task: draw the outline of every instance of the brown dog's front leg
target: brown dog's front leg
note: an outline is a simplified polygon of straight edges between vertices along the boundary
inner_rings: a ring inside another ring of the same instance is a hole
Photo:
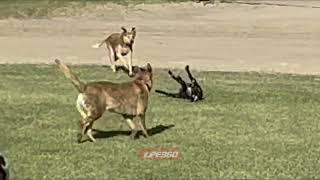
[[[134,128],[131,132],[130,137],[130,139],[134,140],[136,136],[138,131],[135,129]]]
[[[123,64],[127,69],[129,69],[128,65],[126,61],[122,55],[121,52],[117,52],[117,54],[116,54],[118,58]]]
[[[133,55],[132,51],[129,51],[129,56],[128,54],[129,60],[128,59],[129,72],[129,76],[132,76],[133,75],[132,70],[132,55],[133,57],[132,53]]]
[[[147,132],[147,129],[145,123],[145,115],[144,114],[139,116],[140,117],[139,121],[139,125],[142,131],[146,138],[150,137],[149,136]]]
[[[131,130],[130,138],[133,139],[134,139],[137,133],[136,125],[133,123],[133,118],[126,117],[126,121]]]

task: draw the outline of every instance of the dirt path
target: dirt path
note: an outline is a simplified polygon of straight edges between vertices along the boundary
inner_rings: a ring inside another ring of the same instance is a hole
[[[320,72],[320,8],[310,8],[274,6],[263,5],[259,6],[232,4],[222,4],[218,7],[209,6],[205,7],[194,3],[185,3],[181,4],[151,5],[141,5],[126,8],[114,5],[93,8],[88,6],[86,12],[81,16],[67,18],[63,17],[58,17],[50,19],[24,20],[9,19],[0,21],[0,63],[51,63],[57,57],[69,63],[84,63],[107,64],[105,48],[97,49],[92,49],[91,45],[101,40],[109,33],[119,31],[120,26],[136,26],[138,33],[135,47],[134,62],[138,64],[149,62],[158,67],[175,67],[182,68],[186,63],[197,69],[206,70],[241,71],[273,71],[280,72],[316,74]]]

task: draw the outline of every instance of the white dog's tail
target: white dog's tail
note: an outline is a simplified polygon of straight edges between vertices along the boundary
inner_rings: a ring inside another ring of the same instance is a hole
[[[99,43],[97,43],[91,46],[91,47],[96,49],[101,47],[105,42],[105,40]]]

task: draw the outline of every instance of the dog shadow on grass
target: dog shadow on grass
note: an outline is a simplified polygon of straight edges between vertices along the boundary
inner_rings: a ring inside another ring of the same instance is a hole
[[[118,65],[117,67],[116,65],[116,70],[117,72],[122,71],[126,74],[129,74],[129,70],[124,66],[122,65]],[[133,75],[128,77],[132,77],[137,73],[138,73],[140,69],[139,66],[132,66],[132,69]],[[103,65],[103,67],[107,67],[109,68],[111,67],[107,65]]]
[[[105,131],[94,129],[92,130],[96,133],[93,136],[98,139],[103,138],[109,138],[117,136],[129,136],[131,133],[131,131],[127,130],[129,131],[116,130],[118,131]],[[158,125],[152,128],[148,129],[147,130],[149,136],[153,136],[173,127],[175,126],[173,125]],[[142,135],[142,132],[140,130],[137,134],[137,137],[141,135]]]

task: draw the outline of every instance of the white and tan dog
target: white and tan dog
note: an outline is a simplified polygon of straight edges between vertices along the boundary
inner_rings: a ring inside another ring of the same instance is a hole
[[[136,35],[136,31],[135,27],[132,27],[131,31],[129,33],[126,28],[122,27],[121,26],[122,32],[120,33],[114,33],[110,35],[104,40],[101,42],[91,46],[93,47],[91,48],[99,48],[104,44],[106,44],[107,50],[108,48],[109,58],[113,72],[116,72],[116,66],[115,64],[117,60],[120,60],[128,70],[129,71],[129,75],[132,76],[132,64],[133,46]],[[125,60],[124,56],[128,56],[127,61]]]

